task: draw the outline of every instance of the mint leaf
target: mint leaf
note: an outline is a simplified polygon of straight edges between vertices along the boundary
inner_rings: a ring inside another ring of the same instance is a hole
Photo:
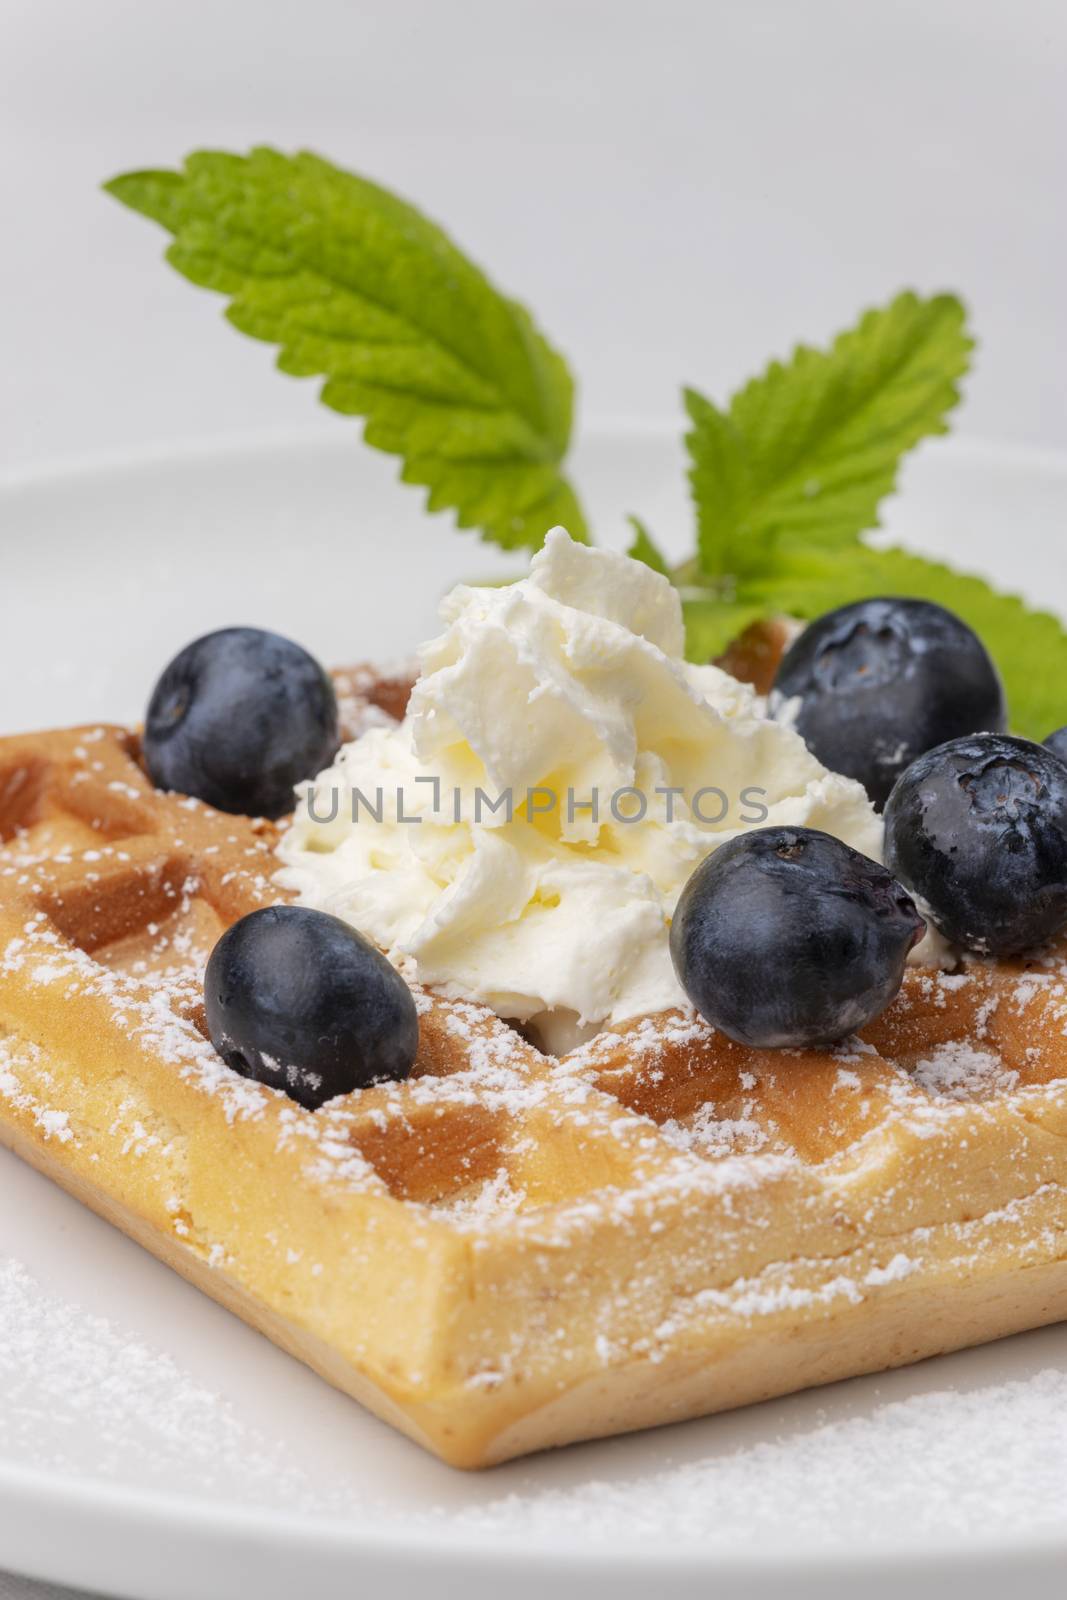
[[[787,363],[775,362],[735,395],[725,413],[694,391],[686,391],[686,406],[694,426],[687,439],[692,464],[690,476],[698,520],[700,568],[710,577],[767,571],[781,538],[801,534],[809,545],[848,546],[877,522],[878,503],[894,488],[900,457],[923,437],[946,431],[946,415],[958,401],[958,382],[967,369],[971,347],[962,304],[950,294],[924,299],[905,291],[883,309],[868,311],[855,327],[839,336],[827,352],[800,346]]]
[[[729,601],[693,586],[683,591],[689,657],[704,661],[718,654],[753,620],[777,613],[810,620],[840,605],[878,595],[912,596],[938,602],[958,614],[975,629],[996,661],[1006,686],[1012,730],[1038,741],[1064,722],[1063,682],[1067,681],[1067,631],[1053,615],[1030,609],[1020,598],[998,592],[984,580],[898,548],[875,550],[862,543],[843,553],[796,544],[781,554],[773,574],[742,583]]]
[[[633,514],[627,518],[634,530],[635,537],[627,550],[627,555],[634,559],[641,561],[657,573],[667,577],[671,576],[667,561],[655,544],[642,521]]]
[[[744,601],[736,599],[724,600],[710,591],[693,586],[681,589],[686,635],[686,658],[692,662],[707,663],[722,655],[730,644],[741,635],[748,626],[773,614],[763,600]]]
[[[694,427],[684,436],[691,462],[689,477],[698,521],[698,564],[704,575],[726,577],[756,566],[766,559],[768,552],[752,534],[750,510],[754,490],[744,442],[729,416],[693,389],[683,391],[686,408]]]
[[[216,152],[193,153],[180,170],[125,173],[104,186],[110,194],[174,234],[166,256],[190,281],[229,296],[228,318],[241,332],[280,346],[278,366],[289,375],[324,378],[320,399],[336,411],[364,418],[367,443],[403,458],[402,480],[428,488],[429,510],[454,510],[458,523],[505,547],[539,546],[547,529],[560,522],[576,538],[584,538],[587,524],[561,468],[572,430],[573,385],[563,358],[542,338],[525,309],[495,289],[435,224],[386,191],[307,152],[290,157],[262,147],[245,156]]]

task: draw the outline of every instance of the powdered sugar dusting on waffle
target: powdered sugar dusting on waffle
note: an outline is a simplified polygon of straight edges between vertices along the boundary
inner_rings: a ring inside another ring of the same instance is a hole
[[[418,661],[413,658],[404,658],[390,665],[373,666],[362,664],[335,671],[332,675],[338,706],[338,717],[344,743],[359,738],[371,728],[394,727],[401,716],[405,690],[418,676]]]
[[[313,1116],[283,1102],[279,1114],[279,1144],[306,1141],[316,1147],[317,1173],[324,1179],[381,1187],[372,1165],[353,1147],[351,1132],[360,1118],[401,1119],[415,1106],[478,1106],[517,1120],[534,1108],[559,1101],[598,1135],[623,1143],[634,1163],[625,1188],[602,1187],[592,1213],[585,1197],[557,1207],[563,1232],[605,1210],[631,1207],[652,1195],[751,1188],[798,1161],[794,1153],[778,1145],[773,1155],[755,1159],[768,1145],[768,1132],[753,1098],[733,1117],[722,1116],[710,1101],[684,1122],[672,1117],[659,1125],[623,1110],[589,1085],[587,1071],[621,1047],[655,1071],[656,1057],[671,1048],[702,1050],[715,1046],[714,1032],[693,1013],[672,1012],[640,1020],[625,1036],[605,1032],[564,1059],[531,1072],[531,1051],[515,1032],[476,1004],[443,1000],[415,986],[416,1005],[424,1016],[434,1011],[460,1047],[465,1064],[461,1070],[353,1095]],[[113,971],[63,939],[39,912],[0,955],[0,965],[33,984],[57,986],[63,994],[105,998],[118,1026],[170,1061],[208,1093],[220,1095],[229,1118],[261,1117],[277,1093],[230,1072],[190,1018],[201,996],[201,967],[182,963],[160,972],[131,974]],[[928,1121],[936,1101],[955,1103],[979,1093],[1008,1093],[1018,1078],[989,1053],[950,1043],[917,1064],[910,1081],[933,1098],[919,1113]],[[503,1165],[477,1189],[434,1207],[434,1214],[465,1231],[521,1221],[525,1198]],[[858,1040],[840,1052],[839,1084],[859,1088],[856,1066],[876,1052]],[[57,1138],[74,1137],[61,1107],[42,1106],[39,1114]],[[9,1060],[3,1082],[9,1092],[22,1093]],[[935,976],[928,981],[954,989],[956,979]],[[915,1115],[915,1105],[905,1097],[901,1108]],[[373,1094],[378,1101],[370,1110],[362,1103]]]
[[[623,1032],[605,1029],[567,1055],[565,1059],[567,1071],[578,1072],[595,1067],[621,1051],[640,1058],[654,1058],[670,1047],[714,1047],[722,1038],[693,1010],[673,1009],[639,1018]]]
[[[950,1041],[936,1047],[929,1056],[918,1061],[913,1069],[916,1082],[931,1094],[952,1100],[965,1100],[976,1096],[1011,1093],[1019,1084],[1019,1073],[1007,1067],[999,1055],[991,1051],[977,1048],[967,1041]]]
[[[482,1181],[482,1183],[458,1194],[438,1207],[438,1215],[462,1224],[478,1224],[505,1215],[512,1214],[522,1207],[526,1197],[523,1191],[515,1188],[506,1168],[500,1168],[495,1175]]]
[[[27,1042],[17,1051],[10,1036],[0,1029],[0,1098],[18,1110],[31,1112],[36,1125],[47,1139],[54,1138],[64,1143],[73,1138],[68,1112],[57,1106],[51,1105],[38,1094],[27,1088],[18,1070],[20,1063],[28,1062],[35,1071],[35,1078],[40,1076],[41,1052],[32,1042]]]
[[[842,1129],[839,1147],[816,1156],[795,1147],[773,1108],[802,1064],[783,1054],[761,1062],[717,1035],[693,1011],[671,1010],[605,1032],[559,1061],[544,1057],[484,1007],[412,986],[424,1034],[438,1052],[408,1082],[360,1090],[311,1113],[227,1069],[197,1026],[205,951],[188,931],[160,930],[151,962],[122,970],[71,942],[53,922],[68,891],[106,885],[146,848],[137,835],[60,846],[39,830],[16,835],[0,854],[0,871],[11,871],[36,909],[0,952],[0,970],[30,986],[105,1003],[113,1028],[219,1101],[230,1120],[270,1122],[280,1148],[307,1151],[306,1180],[400,1198],[410,1214],[486,1247],[495,1239],[531,1239],[553,1251],[610,1223],[655,1234],[700,1205],[715,1219],[711,1233],[728,1261],[730,1237],[757,1235],[775,1206],[788,1211],[841,1193],[892,1156],[894,1122],[930,1137],[968,1128],[977,1101],[1000,1103],[1022,1086],[1023,1074],[1002,1059],[992,1040],[1000,1006],[1020,1009],[1063,993],[1058,968],[1021,973],[1010,991],[988,992],[988,970],[914,974],[898,1009],[904,1023],[910,1006],[948,1015],[954,1005],[971,1004],[974,1039],[937,1044],[898,1064],[868,1041],[850,1040],[824,1062],[830,1098]],[[109,769],[104,737],[87,745],[86,784],[99,779],[124,822],[142,825],[149,845],[161,829],[170,853],[188,851],[189,865],[175,881],[175,908],[182,917],[231,897],[223,921],[278,896],[263,868],[272,866],[269,847],[242,819],[225,820],[199,804],[146,793],[136,765]],[[908,1244],[850,1262],[795,1259],[677,1299],[650,1336],[626,1343],[617,1336],[622,1303],[603,1306],[604,1361],[642,1355],[658,1362],[670,1341],[709,1319],[781,1317],[892,1292],[916,1268]],[[388,1159],[389,1141],[399,1135],[421,1154],[450,1123],[461,1143],[469,1127],[482,1139],[484,1165],[468,1170],[464,1151],[438,1190],[422,1198],[398,1185]],[[48,1138],[65,1141],[82,1137],[64,1106],[47,1098],[31,1059],[10,1047],[0,1058],[0,1093],[25,1097],[32,1078],[34,1122]],[[677,1114],[664,1114],[675,1078],[690,1066],[732,1070],[738,1093],[719,1104],[711,1087]],[[524,1163],[533,1147],[565,1147],[571,1187],[529,1184]],[[656,1116],[629,1106],[611,1084],[617,1064],[640,1075]],[[470,1380],[484,1388],[509,1371],[509,1352],[500,1352]],[[956,1237],[961,1260],[980,1249],[988,1218]],[[832,1167],[854,1141],[863,1157],[844,1175]],[[718,1258],[703,1244],[700,1267],[706,1279]],[[882,1105],[872,1128],[867,1112]],[[639,1300],[641,1283],[624,1291]],[[1003,1226],[1019,1226],[1008,1210]]]
[[[759,1151],[768,1143],[769,1133],[753,1113],[755,1107],[750,1103],[739,1117],[725,1118],[718,1115],[713,1104],[705,1103],[687,1123],[673,1118],[659,1125],[661,1134],[677,1148],[702,1154],[750,1154]]]
[[[432,1489],[411,1490],[405,1449],[368,1483],[366,1448],[381,1452],[377,1426],[338,1445],[338,1430],[316,1419],[287,1432],[276,1396],[263,1407],[225,1397],[225,1381],[198,1377],[138,1330],[98,1316],[46,1288],[19,1262],[0,1258],[0,1386],[5,1422],[4,1459],[18,1466],[181,1492],[213,1506],[254,1505],[311,1518],[343,1518],[347,1528],[498,1542],[503,1550],[568,1547],[624,1549],[653,1562],[666,1545],[698,1549],[707,1562],[782,1542],[824,1549],[867,1547],[875,1536],[901,1554],[932,1539],[967,1538],[972,1551],[993,1527],[1016,1538],[1062,1534],[1067,1463],[1067,1374],[1057,1367],[1049,1335],[1038,1335],[1032,1354],[993,1384],[974,1355],[925,1369],[925,1382],[899,1373],[823,1392],[817,1400],[792,1399],[694,1429],[619,1442],[576,1476],[570,1454],[551,1453],[517,1474],[437,1475]]]
[[[60,998],[102,1000],[109,1008],[116,1029],[154,1055],[169,1062],[203,1092],[219,1098],[228,1120],[262,1119],[272,1109],[277,1119],[279,1148],[302,1142],[315,1147],[315,1170],[323,1180],[382,1187],[373,1169],[349,1138],[362,1112],[363,1102],[377,1096],[379,1117],[403,1117],[406,1108],[421,1104],[483,1106],[515,1116],[545,1098],[545,1084],[522,1070],[529,1050],[507,1026],[463,1002],[441,1002],[452,1031],[464,1041],[466,1068],[440,1078],[429,1076],[343,1097],[314,1115],[293,1104],[283,1093],[240,1076],[226,1065],[192,1020],[202,999],[202,964],[134,975],[110,969],[61,937],[40,912],[0,953],[0,970],[30,985],[57,989]],[[26,1106],[34,1099],[19,1076],[19,1065],[32,1066],[23,1041],[16,1052],[8,1041],[0,1075],[0,1093]],[[53,1125],[58,1137],[73,1137],[69,1127],[59,1125],[62,1109],[35,1105],[37,1120]],[[424,1009],[432,1001],[424,993],[420,998]]]
[[[109,1006],[116,1028],[173,1064],[183,1076],[190,1076],[207,1092],[221,1095],[229,1119],[261,1115],[264,1103],[264,1089],[231,1072],[186,1014],[203,998],[195,969],[132,977],[101,965],[85,952],[63,940],[42,915],[26,924],[24,936],[10,941],[0,954],[0,968],[6,975],[19,974],[29,985],[56,988],[61,999],[101,999]]]

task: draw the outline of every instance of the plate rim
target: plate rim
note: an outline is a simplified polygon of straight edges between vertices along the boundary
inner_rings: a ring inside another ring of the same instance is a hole
[[[0,463],[0,493],[48,486],[81,477],[93,478],[167,465],[202,462],[206,464],[230,457],[273,451],[349,450],[399,460],[366,444],[351,419],[325,414],[316,423],[236,430],[213,436],[180,435],[133,446],[69,453],[26,462]],[[905,460],[904,468],[932,451],[961,463],[985,461],[1018,470],[1029,470],[1067,476],[1067,447],[1034,444],[972,433],[953,433],[924,440]],[[682,450],[685,428],[683,416],[672,418],[662,414],[619,413],[593,416],[576,428],[571,451],[579,454],[584,443],[643,438],[676,442]]]
[[[399,1514],[390,1530],[348,1524],[339,1516],[314,1517],[245,1506],[218,1507],[201,1497],[88,1480],[35,1468],[14,1469],[0,1462],[0,1526],[21,1501],[32,1514],[53,1519],[92,1512],[137,1525],[143,1536],[192,1532],[230,1536],[245,1547],[251,1535],[263,1553],[292,1554],[307,1546],[328,1546],[332,1554],[368,1554],[389,1562],[440,1557],[506,1557],[509,1563],[536,1568],[545,1579],[586,1568],[601,1574],[614,1567],[677,1578],[713,1573],[722,1580],[769,1581],[790,1575],[831,1580],[877,1565],[879,1579],[898,1581],[910,1574],[928,1575],[934,1565],[951,1563],[956,1576],[965,1560],[968,1569],[988,1574],[990,1562],[1033,1567],[1038,1573],[1051,1562],[1061,1563],[1067,1555],[1067,1534],[968,1534],[965,1547],[936,1534],[926,1534],[905,1549],[883,1538],[865,1539],[861,1553],[855,1545],[771,1545],[746,1554],[704,1550],[698,1540],[674,1539],[670,1548],[650,1548],[648,1540],[589,1545],[569,1531],[548,1544],[504,1529],[451,1530],[443,1510],[439,1529],[410,1524]],[[440,1463],[443,1474],[459,1471]]]
[[[877,1532],[858,1549],[855,1542],[838,1546],[791,1543],[726,1554],[703,1551],[695,1538],[673,1539],[669,1548],[650,1547],[646,1537],[589,1546],[568,1530],[546,1542],[491,1528],[452,1530],[444,1512],[439,1527],[422,1526],[398,1513],[388,1529],[351,1525],[338,1516],[297,1515],[232,1504],[218,1507],[205,1497],[99,1481],[69,1473],[21,1466],[0,1460],[0,1524],[41,1519],[60,1527],[66,1519],[96,1518],[101,1541],[135,1529],[141,1540],[177,1536],[225,1539],[245,1550],[253,1542],[260,1558],[327,1549],[335,1555],[373,1557],[395,1571],[425,1569],[428,1558],[484,1564],[503,1556],[512,1567],[520,1562],[541,1580],[630,1571],[645,1583],[652,1574],[674,1582],[701,1581],[712,1571],[722,1583],[774,1583],[787,1576],[829,1583],[878,1568],[878,1579],[896,1582],[950,1568],[953,1576],[971,1572],[988,1577],[1003,1562],[1017,1578],[1059,1570],[1067,1554],[1067,1531],[1037,1536],[1010,1532],[966,1536],[925,1532],[902,1549]],[[129,447],[0,466],[0,494],[5,495],[176,465],[205,465],[269,452],[324,453],[367,449],[347,419],[320,418],[317,424],[241,430],[211,437],[182,437]],[[1067,479],[1067,449],[964,434],[938,440],[938,454],[961,465],[984,462],[1012,470]],[[576,445],[640,438],[682,441],[683,422],[666,416],[606,415],[589,419],[577,432]]]

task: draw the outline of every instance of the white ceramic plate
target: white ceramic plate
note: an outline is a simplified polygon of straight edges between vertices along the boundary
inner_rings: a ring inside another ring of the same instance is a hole
[[[468,1478],[439,1465],[326,1386],[7,1154],[0,1151],[0,1566],[143,1600],[269,1600],[374,1593],[479,1597],[588,1594],[778,1597],[935,1595],[953,1581],[980,1595],[1061,1596],[1067,1541],[1067,1332],[1054,1328],[913,1368],[642,1436],[581,1447]],[[402,655],[432,629],[435,601],[452,580],[516,570],[516,564],[420,513],[418,494],[394,486],[395,468],[326,420],[309,435],[72,467],[0,482],[0,517],[8,576],[0,625],[0,728],[137,716],[159,667],[192,635],[233,620],[291,632],[329,662]],[[1067,460],[1032,453],[939,443],[909,467],[888,531],[925,549],[953,556],[1067,613]],[[622,543],[624,511],[639,510],[669,549],[681,555],[689,537],[681,455],[673,433],[622,424],[587,435],[575,468],[605,542]]]

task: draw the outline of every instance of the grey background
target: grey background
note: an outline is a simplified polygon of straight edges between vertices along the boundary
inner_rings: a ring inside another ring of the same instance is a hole
[[[1063,282],[1067,132],[1067,8],[1044,0],[525,0],[5,0],[0,10],[0,303],[5,307],[0,387],[0,466],[315,421],[312,386],[268,376],[273,354],[220,326],[220,304],[160,265],[163,234],[97,192],[100,180],[127,167],[171,164],[198,144],[311,146],[394,187],[430,210],[506,289],[525,299],[577,368],[586,416],[674,415],[683,380],[719,396],[798,339],[820,340],[902,285],[958,287],[969,298],[983,347],[960,426],[975,434],[1043,445],[1067,446],[1063,375],[1067,322]]]
[[[1063,384],[1067,10],[1055,0],[896,0],[890,5],[828,0],[645,0],[353,0],[257,0],[5,0],[0,13],[0,288],[0,468],[314,421],[311,387],[269,376],[272,354],[223,328],[217,304],[159,265],[162,236],[98,193],[99,181],[122,168],[171,163],[198,144],[311,146],[424,204],[511,291],[527,301],[579,372],[585,415],[673,417],[682,380],[719,396],[800,337],[818,341],[900,286],[956,287],[968,297],[983,347],[960,424],[964,432],[1042,446],[1067,447]],[[1,1600],[59,1593],[0,1576]]]

